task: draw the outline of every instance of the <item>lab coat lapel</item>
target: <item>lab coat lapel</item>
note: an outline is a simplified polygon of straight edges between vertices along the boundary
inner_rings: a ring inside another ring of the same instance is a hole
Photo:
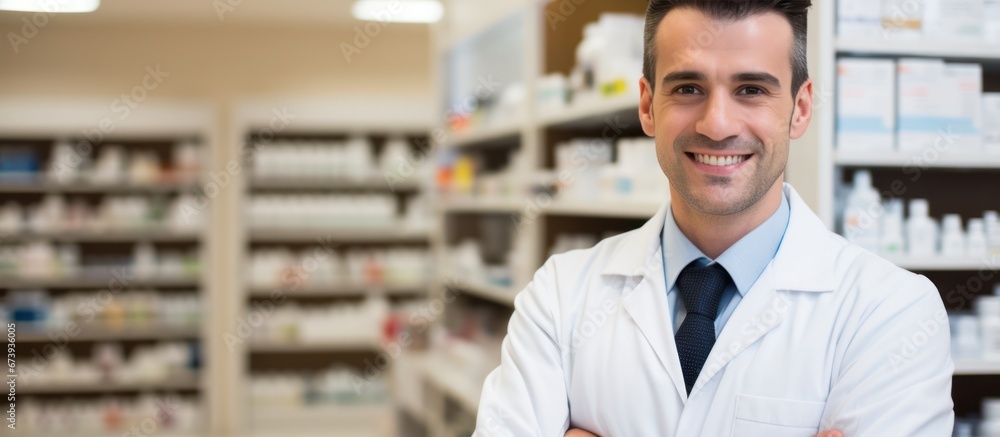
[[[758,280],[744,296],[719,335],[691,392],[691,397],[739,354],[781,323],[787,314],[790,305],[787,297],[775,292],[772,279],[772,270],[770,264]]]
[[[692,391],[692,395],[710,380],[739,354],[781,324],[794,308],[786,292],[832,292],[834,285],[832,270],[842,239],[830,233],[790,185],[784,183],[783,190],[789,201],[790,209],[789,224],[777,252],[757,281],[742,299],[720,334]]]
[[[626,280],[626,290],[623,296],[623,306],[658,357],[673,383],[682,402],[687,398],[682,371],[673,335],[672,322],[667,300],[663,273],[661,253],[658,249],[647,263],[648,268],[641,279],[633,277]],[[635,288],[628,292],[628,284],[639,281]]]
[[[668,203],[663,203],[655,215],[640,228],[628,234],[602,271],[601,275],[617,277],[624,281],[622,291],[623,307],[638,328],[668,374],[676,389],[680,402],[684,403],[686,396],[683,375],[674,341],[671,317],[667,302],[663,268],[662,247],[660,235],[668,209]]]

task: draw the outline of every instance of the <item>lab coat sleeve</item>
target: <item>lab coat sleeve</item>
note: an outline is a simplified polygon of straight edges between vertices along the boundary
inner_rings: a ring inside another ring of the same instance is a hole
[[[952,435],[954,418],[951,391],[954,366],[950,353],[950,336],[948,318],[936,287],[924,276],[911,275],[906,282],[898,285],[882,299],[865,306],[857,315],[857,328],[840,340],[845,343],[844,354],[827,400],[821,430],[840,429],[846,437],[917,436],[939,437]]]
[[[568,401],[558,336],[558,303],[554,259],[550,258],[535,274],[534,278],[515,299],[515,310],[509,322],[507,334],[502,343],[500,365],[488,375],[485,381],[478,409],[475,437],[526,436],[562,437],[569,427]]]

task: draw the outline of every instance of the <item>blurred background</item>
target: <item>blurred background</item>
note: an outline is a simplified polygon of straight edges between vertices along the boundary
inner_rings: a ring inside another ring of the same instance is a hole
[[[496,365],[515,297],[546,258],[640,226],[668,199],[667,183],[637,119],[644,0],[393,0],[174,0],[0,0],[0,27],[7,43],[0,51],[0,315],[5,319],[15,364],[5,371],[17,429],[1,428],[0,435],[335,436],[471,436],[483,380]],[[1000,435],[1000,339],[1000,53],[1000,0],[833,0],[818,2],[810,12],[809,59],[815,94],[814,119],[806,136],[792,143],[786,178],[832,229],[935,282],[950,313],[955,361],[956,435]]]

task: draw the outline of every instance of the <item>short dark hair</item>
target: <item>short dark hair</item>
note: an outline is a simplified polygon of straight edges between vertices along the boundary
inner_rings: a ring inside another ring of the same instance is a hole
[[[647,9],[644,30],[644,47],[643,74],[651,87],[655,89],[655,75],[656,55],[655,40],[658,27],[664,17],[672,10],[679,8],[688,8],[693,9],[718,20],[741,20],[753,15],[771,12],[778,12],[788,21],[792,28],[793,42],[791,57],[792,71],[792,92],[794,97],[800,87],[808,78],[807,53],[807,11],[811,4],[811,0],[650,0]]]

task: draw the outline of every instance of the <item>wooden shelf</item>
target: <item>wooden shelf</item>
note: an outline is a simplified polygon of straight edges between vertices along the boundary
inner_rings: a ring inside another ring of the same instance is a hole
[[[56,194],[60,193],[77,194],[106,193],[112,194],[143,193],[153,194],[160,193],[192,192],[198,189],[198,184],[184,183],[134,184],[126,182],[118,184],[94,184],[82,182],[72,184],[42,181],[36,181],[32,182],[0,179],[0,193],[49,194]]]
[[[835,163],[839,165],[859,167],[872,167],[957,168],[986,169],[1000,169],[1000,155],[991,155],[982,153],[960,154],[962,153],[938,154],[937,160],[929,161],[923,158],[920,152],[869,152],[836,150],[834,157]]]
[[[257,177],[249,179],[249,187],[254,190],[369,190],[410,192],[418,190],[421,185],[416,181],[408,181],[392,183],[383,179],[376,179],[364,181],[357,181],[341,179],[317,178],[271,177]]]
[[[292,298],[325,297],[337,297],[364,296],[374,294],[383,294],[396,296],[419,295],[425,294],[429,284],[399,285],[376,285],[354,284],[332,284],[328,285],[312,285],[295,289],[284,289],[280,286],[266,287],[250,287],[248,297],[270,298],[276,289],[283,295]]]
[[[63,331],[41,331],[22,328],[17,334],[16,341],[20,343],[42,343],[51,341],[51,335],[65,336],[71,342],[106,341],[149,340],[170,340],[198,338],[202,329],[197,326],[190,326],[182,327],[158,324],[150,324],[145,326],[138,326],[126,325],[119,329],[103,326],[81,326],[77,335],[72,336]]]
[[[5,242],[19,241],[46,240],[65,242],[90,243],[147,242],[196,243],[201,238],[201,234],[190,232],[179,232],[159,227],[146,229],[100,230],[83,230],[40,232],[30,232],[12,235],[4,239]]]
[[[268,341],[251,341],[249,349],[252,353],[320,353],[346,351],[374,351],[379,349],[379,345],[377,339],[356,337],[357,338],[347,338],[323,340],[286,342]]]
[[[429,239],[429,230],[412,230],[396,227],[382,227],[358,228],[353,230],[341,228],[318,228],[314,229],[308,228],[290,229],[286,228],[276,229],[255,228],[250,231],[249,240],[254,243],[285,243],[289,242],[302,243],[321,243],[328,240],[340,243],[347,242],[390,242],[394,243],[425,242]]]
[[[956,42],[944,42],[932,40],[902,41],[888,41],[872,38],[865,39],[847,38],[837,38],[835,44],[837,52],[844,53],[877,55],[934,57],[950,59],[961,59],[985,61],[993,61],[1000,60],[1000,44],[979,42],[962,43]]]
[[[172,376],[166,380],[150,382],[88,382],[29,384],[18,385],[17,393],[22,395],[53,394],[89,394],[145,392],[156,391],[195,391],[201,389],[196,375],[189,375],[185,376]]]
[[[108,288],[113,280],[117,281],[114,283],[128,289],[168,287],[172,288],[187,287],[195,288],[200,286],[200,277],[152,278],[134,278],[126,281],[118,280],[114,275],[101,276],[59,277],[53,278],[29,278],[5,276],[0,276],[0,289],[20,289],[71,288],[76,289],[99,288]]]

